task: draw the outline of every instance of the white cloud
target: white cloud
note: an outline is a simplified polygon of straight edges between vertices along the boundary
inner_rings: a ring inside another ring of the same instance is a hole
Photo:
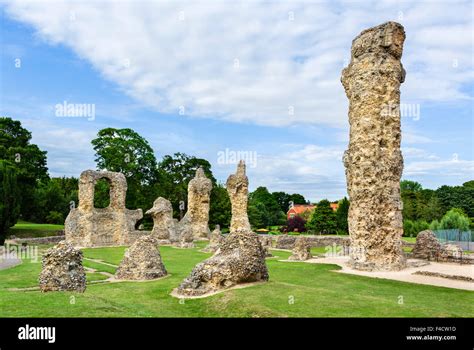
[[[459,183],[459,180],[464,181],[472,180],[474,176],[474,161],[459,159],[457,155],[450,159],[440,159],[430,160],[414,161],[406,165],[404,171],[404,176],[428,175],[434,173],[439,174],[439,177],[454,177]]]
[[[470,57],[472,46],[465,42],[472,30],[471,5],[469,1],[454,4],[437,2],[414,4],[403,2],[344,3],[342,8],[323,2],[252,3],[248,2],[182,2],[122,1],[118,2],[24,1],[7,1],[7,13],[18,20],[32,25],[44,40],[70,47],[77,55],[89,61],[106,78],[116,83],[129,95],[161,112],[176,114],[183,105],[186,115],[277,126],[299,123],[311,123],[344,126],[347,118],[347,101],[339,80],[344,61],[348,59],[351,41],[362,29],[389,20],[400,20],[408,32],[403,62],[407,71],[407,80],[402,89],[402,97],[420,103],[431,100],[450,101],[469,98],[462,89],[462,85],[473,80]],[[289,107],[293,107],[294,115],[288,115]]]

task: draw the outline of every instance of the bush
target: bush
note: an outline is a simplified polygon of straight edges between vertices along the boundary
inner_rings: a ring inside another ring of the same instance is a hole
[[[429,228],[430,228],[430,226],[427,221],[423,220],[410,220],[406,219],[408,220],[404,220],[403,225],[404,234],[402,234],[406,237],[415,237],[419,234],[418,233]]]
[[[53,224],[64,224],[64,218],[62,213],[55,211],[50,211],[48,215],[45,218],[46,223]]]
[[[287,231],[290,232],[304,232],[306,231],[306,227],[305,226],[306,222],[303,218],[299,216],[295,216],[295,217],[288,219],[287,224]]]

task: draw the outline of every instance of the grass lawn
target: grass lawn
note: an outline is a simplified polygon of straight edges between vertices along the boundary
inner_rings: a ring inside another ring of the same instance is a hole
[[[268,283],[242,289],[231,290],[208,298],[181,301],[168,295],[189,273],[195,264],[210,256],[195,249],[177,249],[170,247],[160,247],[163,260],[170,275],[162,280],[146,282],[89,283],[107,278],[98,272],[87,273],[88,287],[84,294],[64,292],[44,293],[37,291],[12,291],[8,288],[23,288],[36,286],[41,264],[25,260],[23,264],[0,272],[0,317],[194,317],[198,316],[215,317],[325,317],[329,316],[356,317],[474,317],[474,296],[473,292],[342,274],[335,272],[338,266],[303,263],[284,263],[277,260],[288,258],[289,252],[273,251],[279,257],[267,259],[270,276]],[[124,247],[83,249],[85,257],[99,260],[115,265],[119,264],[123,255]],[[85,260],[83,265],[105,272],[114,272],[114,266]],[[398,304],[399,296],[403,296],[403,304]],[[314,248],[313,253],[319,253],[319,248]],[[206,243],[199,243],[200,248]]]
[[[58,234],[58,231],[64,230],[64,225],[46,224],[40,224],[23,221],[19,220],[16,225],[11,228],[10,227],[9,236],[15,236],[19,238],[45,237],[46,236],[54,236]]]

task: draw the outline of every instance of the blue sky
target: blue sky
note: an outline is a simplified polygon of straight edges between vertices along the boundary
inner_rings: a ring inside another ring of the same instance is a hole
[[[48,166],[52,176],[78,176],[82,170],[95,167],[94,154],[90,142],[102,127],[133,128],[149,141],[159,159],[166,154],[182,152],[208,159],[218,180],[225,181],[236,165],[218,162],[219,153],[226,150],[256,154],[258,159],[248,166],[251,189],[265,185],[272,191],[300,192],[313,201],[325,198],[334,200],[346,195],[344,169],[340,158],[348,143],[347,100],[339,80],[342,68],[349,62],[351,40],[364,29],[393,19],[404,25],[407,36],[402,61],[407,72],[406,82],[402,86],[402,105],[419,107],[420,116],[406,115],[402,118],[402,149],[405,160],[404,178],[419,181],[425,188],[436,188],[444,184],[455,185],[474,179],[473,54],[473,34],[472,2],[367,2],[228,2],[86,1],[82,2],[50,1],[2,1],[0,113],[19,120],[33,133],[33,142],[48,151]],[[64,103],[87,103],[95,106],[95,119],[56,117],[54,105]]]

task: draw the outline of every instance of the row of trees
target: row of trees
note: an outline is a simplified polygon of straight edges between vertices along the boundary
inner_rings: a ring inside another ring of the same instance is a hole
[[[442,186],[436,190],[425,189],[417,182],[405,180],[401,182],[401,196],[403,203],[404,234],[407,236],[415,236],[421,231],[429,228],[434,230],[441,229],[457,229],[465,231],[474,228],[474,181],[465,182],[462,186]]]

